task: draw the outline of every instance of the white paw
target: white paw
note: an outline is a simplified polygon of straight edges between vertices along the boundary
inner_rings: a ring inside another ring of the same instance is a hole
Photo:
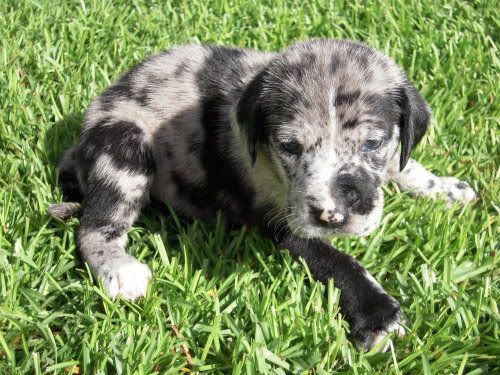
[[[373,332],[372,336],[368,346],[363,349],[370,350],[380,344],[388,334],[393,332],[397,334],[397,336],[401,338],[405,336],[405,328],[401,324],[400,320],[399,320],[389,325],[384,331]],[[377,352],[386,352],[390,348],[392,344],[392,340],[388,339],[385,343],[378,348]]]
[[[152,275],[148,267],[131,256],[127,256],[116,260],[104,270],[100,271],[99,273],[102,278],[102,282],[112,300],[114,299],[119,295],[126,299],[133,300],[139,297],[144,297],[146,294],[148,283]]]
[[[434,188],[435,192],[434,193],[438,195],[444,196],[448,203],[448,207],[449,207],[456,202],[460,203],[464,205],[477,199],[476,193],[474,191],[468,183],[461,181],[456,178],[452,177],[439,177]]]

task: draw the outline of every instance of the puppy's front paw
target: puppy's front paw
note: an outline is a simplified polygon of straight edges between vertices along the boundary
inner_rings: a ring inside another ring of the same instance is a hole
[[[357,313],[356,321],[354,322],[351,334],[355,340],[359,348],[368,351],[378,345],[389,333],[394,332],[400,337],[405,336],[405,330],[403,326],[404,321],[403,316],[398,303],[395,299],[388,295],[380,295],[378,300],[373,304],[366,307]],[[391,341],[390,339],[381,347],[377,349],[383,353],[390,347]]]
[[[435,194],[439,194],[443,196],[447,199],[449,207],[456,202],[463,204],[466,204],[473,201],[477,199],[476,193],[475,192],[468,183],[461,181],[456,178],[452,177],[439,177],[435,187]]]
[[[114,259],[111,264],[107,264],[99,270],[99,274],[102,278],[102,282],[112,300],[114,299],[119,295],[130,300],[135,300],[136,298],[145,296],[148,284],[149,281],[152,275],[148,267],[131,256],[127,255],[118,259]]]

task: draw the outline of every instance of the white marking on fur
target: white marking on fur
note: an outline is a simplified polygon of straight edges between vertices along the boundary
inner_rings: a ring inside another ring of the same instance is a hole
[[[109,182],[113,185],[120,189],[121,193],[124,194],[126,201],[131,201],[140,198],[144,195],[144,189],[146,188],[148,181],[148,177],[143,174],[133,173],[125,169],[119,169],[114,166],[111,158],[108,154],[103,154],[98,159],[95,166],[95,172],[98,177]]]
[[[335,88],[332,88],[328,97],[329,121],[330,119],[330,128],[334,128],[336,126],[336,122],[337,116],[336,109],[334,104],[336,96],[336,92]]]
[[[127,237],[126,233],[112,241],[107,241],[104,234],[98,231],[90,230],[81,230],[79,233],[79,240],[84,260],[88,264],[93,275],[97,278],[101,277],[103,285],[109,296],[114,300],[119,294],[128,299],[133,300],[146,294],[148,282],[151,277],[151,273],[148,267],[132,256],[125,253],[124,248]]]
[[[330,218],[329,220],[330,215],[328,214],[327,210],[323,210],[323,211],[320,216],[320,220],[321,220],[328,223],[330,222]]]
[[[356,344],[358,348],[367,351],[371,350],[381,343],[389,334],[394,332],[398,338],[402,338],[406,335],[406,331],[403,325],[404,324],[404,320],[401,315],[397,315],[395,319],[387,326],[385,330],[381,331],[373,332],[370,337],[368,337],[366,341],[362,342],[357,342]],[[377,348],[377,352],[386,352],[393,344],[392,339],[387,339],[384,345]]]
[[[340,213],[339,212],[335,212],[333,216],[333,218],[334,218],[336,222],[342,222],[344,220],[344,216]]]
[[[110,273],[108,278],[103,278],[102,282],[106,289],[111,299],[115,299],[119,295],[130,300],[134,300],[140,297],[144,297],[146,294],[148,283],[152,275],[148,267],[144,264],[136,260],[132,257],[128,257],[129,261],[118,264]]]
[[[381,342],[385,339],[388,334],[394,332],[400,338],[404,337],[406,333],[404,328],[401,323],[401,319],[398,319],[393,322],[387,327],[386,331],[381,331],[373,334],[371,341],[366,349],[370,350],[375,347]],[[391,339],[388,339],[385,344],[378,349],[379,352],[386,352],[393,344]]]
[[[320,216],[320,220],[324,221],[328,223],[339,223],[343,221],[344,220],[344,216],[339,212],[334,212],[334,208],[327,210],[323,210]]]
[[[389,177],[393,179],[400,187],[404,191],[409,191],[416,196],[426,196],[434,199],[443,198],[447,200],[449,208],[455,202],[466,204],[477,199],[476,194],[468,183],[461,181],[454,177],[443,177],[437,176],[424,168],[421,164],[414,160],[410,159],[403,171],[399,172],[399,151],[395,156],[389,169]]]

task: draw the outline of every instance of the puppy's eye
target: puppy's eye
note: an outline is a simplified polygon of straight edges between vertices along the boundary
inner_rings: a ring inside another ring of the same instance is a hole
[[[382,139],[369,139],[365,141],[362,147],[362,150],[365,151],[373,151],[377,149],[381,146],[382,142]]]
[[[291,141],[281,142],[281,148],[286,152],[290,154],[295,154],[297,155],[302,153],[303,149],[302,145],[298,142],[294,140]]]

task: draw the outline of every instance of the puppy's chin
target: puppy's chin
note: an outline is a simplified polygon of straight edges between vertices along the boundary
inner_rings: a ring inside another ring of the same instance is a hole
[[[373,217],[369,225],[358,227],[348,222],[345,226],[337,227],[334,228],[322,227],[315,225],[310,224],[306,224],[291,231],[293,234],[303,238],[326,238],[334,236],[357,236],[361,237],[370,235],[380,224],[380,220],[373,221]],[[367,223],[367,219],[363,222]]]
[[[352,235],[361,237],[370,235],[380,225],[382,214],[382,210],[379,212],[373,212],[368,215],[352,215],[350,220],[348,224],[344,233],[341,234],[348,235]]]

